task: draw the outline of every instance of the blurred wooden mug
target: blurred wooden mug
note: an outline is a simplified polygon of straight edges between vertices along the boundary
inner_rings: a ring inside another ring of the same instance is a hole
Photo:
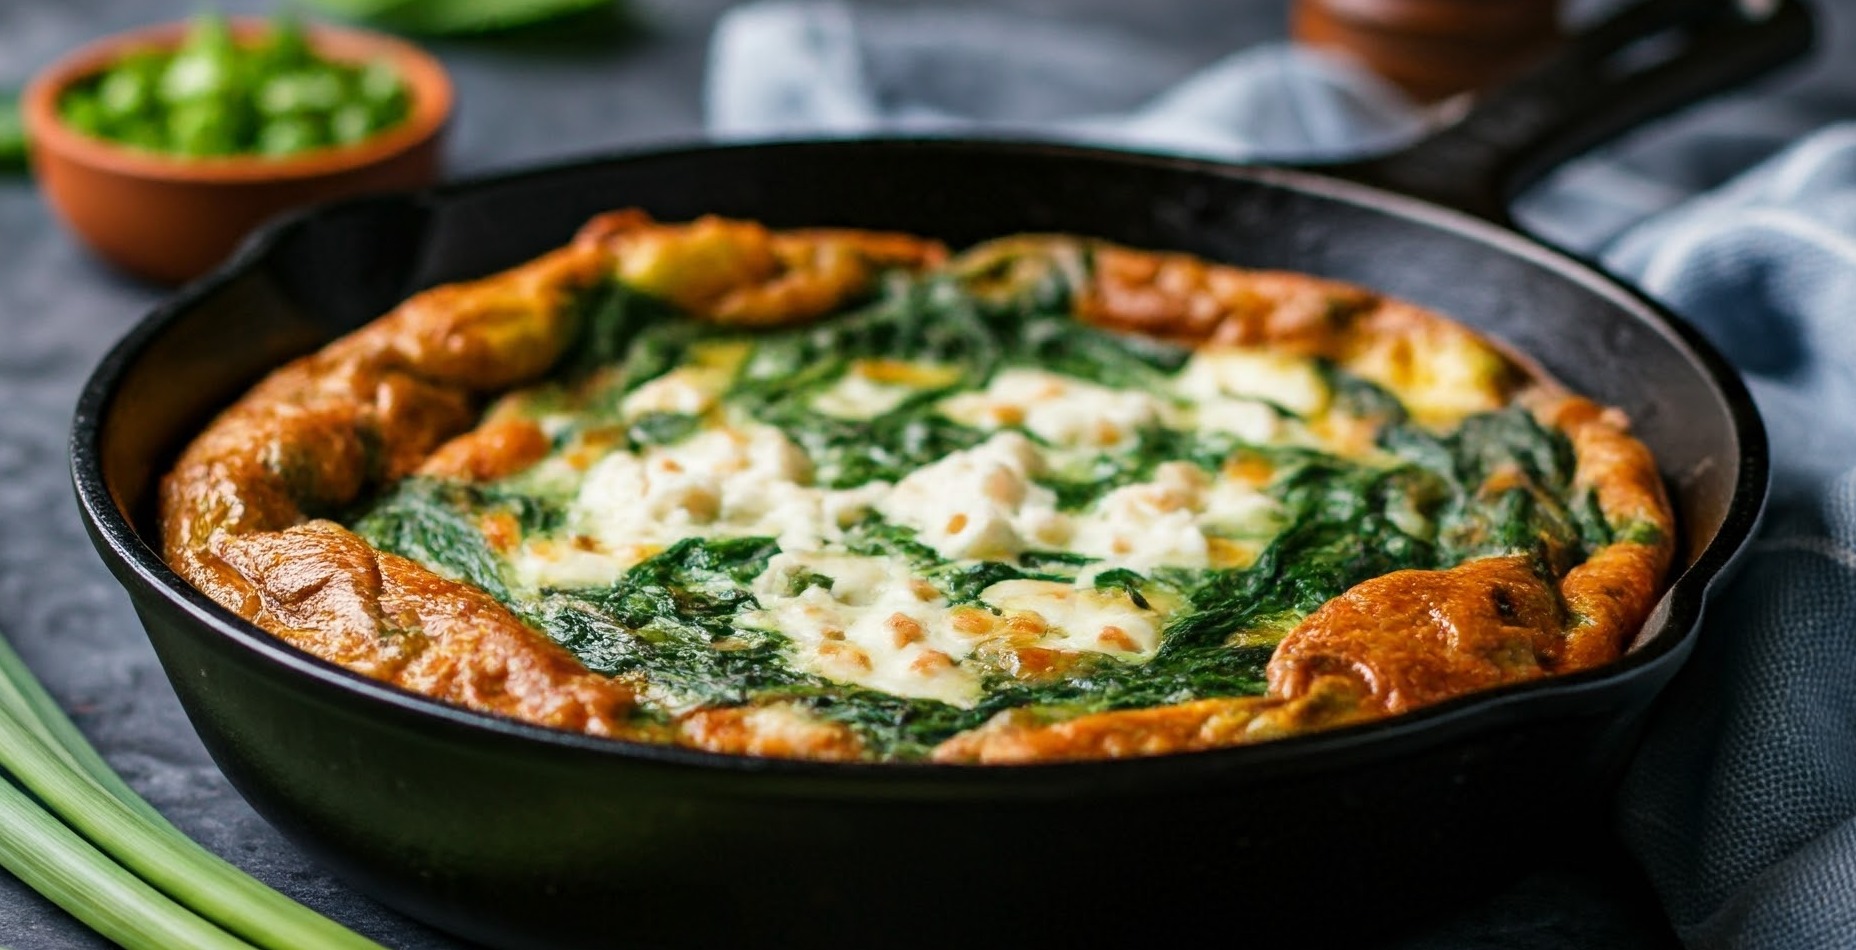
[[[1432,101],[1501,81],[1525,69],[1550,51],[1562,38],[1559,0],[1294,0],[1291,29],[1299,42],[1348,54],[1421,101]]]

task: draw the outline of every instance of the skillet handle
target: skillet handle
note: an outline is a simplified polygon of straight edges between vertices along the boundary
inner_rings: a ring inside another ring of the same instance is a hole
[[[1812,47],[1813,19],[1801,0],[1644,0],[1570,40],[1544,65],[1481,97],[1459,122],[1401,151],[1361,161],[1318,166],[1315,170],[1410,195],[1509,225],[1508,203],[1515,195],[1565,161],[1643,123],[1769,72]]]

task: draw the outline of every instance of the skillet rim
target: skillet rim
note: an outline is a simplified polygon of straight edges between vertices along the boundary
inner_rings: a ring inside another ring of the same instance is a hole
[[[987,136],[939,137],[881,135],[716,142],[699,140],[662,142],[476,176],[426,189],[369,196],[310,208],[273,221],[248,238],[229,260],[150,310],[113,345],[86,381],[75,407],[70,446],[73,483],[89,535],[127,593],[157,597],[231,645],[293,675],[413,718],[426,717],[490,740],[551,746],[557,751],[702,771],[840,780],[848,787],[925,781],[990,786],[1035,774],[1075,793],[1093,786],[1067,780],[1109,770],[1126,782],[1177,771],[1187,776],[1262,774],[1293,763],[1317,768],[1347,756],[1396,755],[1403,744],[1435,745],[1447,738],[1558,705],[1575,706],[1585,697],[1629,684],[1685,657],[1697,636],[1709,595],[1744,552],[1763,515],[1771,472],[1764,420],[1739,374],[1694,327],[1605,270],[1527,234],[1421,199],[1303,168],[1233,164],[1045,140]],[[1498,687],[1384,719],[1250,745],[1131,758],[980,766],[922,762],[838,763],[727,754],[565,732],[453,705],[373,679],[289,646],[196,590],[171,569],[118,506],[103,475],[102,422],[127,371],[152,341],[201,301],[268,261],[286,236],[323,215],[395,202],[438,207],[454,196],[603,167],[742,151],[938,150],[1036,160],[1081,161],[1249,181],[1362,207],[1450,233],[1542,267],[1629,312],[1691,359],[1724,405],[1739,454],[1734,489],[1720,527],[1693,562],[1674,579],[1643,626],[1661,629],[1615,661],[1587,671]]]

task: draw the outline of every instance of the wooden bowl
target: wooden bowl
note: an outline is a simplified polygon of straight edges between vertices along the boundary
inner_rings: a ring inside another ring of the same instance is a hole
[[[175,48],[183,40],[189,25],[173,23],[119,33],[78,49],[39,73],[27,87],[22,103],[36,178],[59,217],[96,253],[130,273],[159,282],[178,284],[218,265],[258,224],[287,209],[361,193],[422,187],[436,181],[440,171],[442,138],[454,103],[451,83],[438,60],[409,44],[384,35],[317,25],[309,30],[310,45],[321,56],[340,61],[388,60],[396,66],[408,89],[411,109],[402,122],[354,145],[328,148],[280,159],[257,156],[186,158],[135,150],[70,129],[58,118],[57,102],[66,87],[100,72],[133,48]],[[239,41],[253,41],[269,29],[264,20],[239,18],[232,23]]]

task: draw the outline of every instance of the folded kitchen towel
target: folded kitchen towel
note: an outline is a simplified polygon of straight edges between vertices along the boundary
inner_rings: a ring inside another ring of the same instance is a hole
[[[1619,828],[1651,879],[1679,936],[1692,947],[1856,948],[1856,123],[1830,124],[1720,184],[1735,159],[1772,151],[1811,111],[1794,103],[1745,101],[1706,107],[1654,140],[1656,177],[1617,157],[1581,161],[1526,197],[1516,214],[1532,231],[1598,260],[1699,326],[1744,372],[1770,429],[1775,473],[1768,519],[1735,582],[1713,604],[1696,654],[1661,706],[1619,799]],[[710,131],[725,138],[868,132],[1025,131],[1052,137],[1235,160],[1290,160],[1372,153],[1412,139],[1448,116],[1414,106],[1369,74],[1287,45],[1252,47],[1189,76],[1172,54],[1116,32],[1058,25],[981,9],[900,9],[772,0],[736,9],[721,21],[712,43],[707,105]]]
[[[1734,584],[1712,606],[1696,655],[1663,704],[1621,796],[1621,828],[1653,879],[1679,932],[1699,946],[1856,947],[1856,122],[1829,126],[1714,192],[1689,200],[1626,231],[1604,250],[1604,262],[1699,326],[1743,371],[1768,424],[1774,460],[1773,496],[1766,523]]]
[[[849,7],[840,3],[770,0],[734,9],[720,21],[711,44],[706,106],[708,130],[719,137],[774,137],[885,131],[920,133],[972,131],[1017,132],[1220,158],[1314,159],[1386,149],[1417,137],[1431,117],[1362,69],[1288,46],[1274,45],[1240,52],[1178,81],[1185,68],[1173,52],[1112,30],[1095,30],[981,9]]]

